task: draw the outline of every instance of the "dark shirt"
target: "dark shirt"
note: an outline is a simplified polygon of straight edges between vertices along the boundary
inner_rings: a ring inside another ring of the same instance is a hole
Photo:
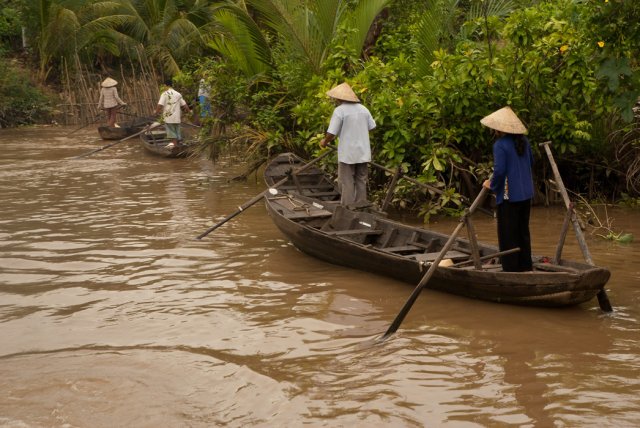
[[[516,150],[516,139],[514,135],[507,134],[496,141],[493,146],[494,164],[494,170],[491,182],[491,189],[496,195],[496,203],[500,204],[506,199],[512,202],[517,202],[527,200],[533,198],[533,186],[532,173],[533,157],[530,145],[526,139],[526,145],[523,155],[519,156]],[[508,194],[505,198],[505,183],[508,183]]]

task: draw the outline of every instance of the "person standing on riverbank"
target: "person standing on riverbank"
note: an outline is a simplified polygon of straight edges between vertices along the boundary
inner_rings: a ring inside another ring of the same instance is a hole
[[[368,109],[362,105],[350,86],[345,82],[331,89],[326,94],[337,102],[338,106],[334,110],[325,136],[320,142],[320,147],[325,147],[337,137],[338,141],[338,178],[341,194],[341,204],[345,206],[363,206],[367,204],[367,192],[368,164],[371,160],[371,152],[369,132],[377,126]]]
[[[493,148],[494,169],[492,179],[484,181],[483,186],[492,190],[496,196],[497,212],[497,224],[498,238],[500,251],[511,249],[519,247],[519,252],[500,257],[503,271],[519,272],[532,270],[531,247],[529,224],[531,201],[533,197],[533,184],[532,173],[533,157],[531,147],[525,135],[527,129],[510,107],[505,107],[481,119],[481,124],[495,131],[496,139]]]
[[[190,109],[183,97],[179,92],[172,88],[172,80],[165,81],[166,89],[161,95],[155,111],[155,115],[162,113],[161,118],[165,125],[167,137],[172,140],[167,147],[171,148],[176,146],[182,141],[181,128],[181,110],[184,109],[187,113],[191,113]]]
[[[121,106],[126,106],[126,103],[119,98],[118,92],[116,87],[119,82],[109,77],[101,83],[101,87],[98,104],[98,108],[104,109],[107,117],[107,125],[110,127],[118,127],[116,120],[117,112]]]
[[[203,77],[199,82],[198,93],[198,99],[200,110],[200,118],[206,118],[211,116],[211,112],[210,95],[211,89],[209,85]]]

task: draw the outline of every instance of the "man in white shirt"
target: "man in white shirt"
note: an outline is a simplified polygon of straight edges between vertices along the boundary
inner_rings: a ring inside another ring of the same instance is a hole
[[[369,136],[369,131],[375,128],[376,124],[368,109],[362,105],[350,86],[345,82],[329,90],[326,94],[340,104],[334,109],[326,135],[319,144],[324,147],[337,137],[339,141],[338,146],[338,177],[341,193],[341,205],[361,206],[367,204],[367,192],[368,164],[371,160],[371,152]]]
[[[183,108],[189,113],[191,112],[186,102],[180,93],[173,89],[171,80],[167,80],[164,84],[168,87],[161,95],[156,108],[155,113],[156,115],[162,112],[161,119],[164,122],[167,135],[172,141],[169,143],[168,147],[175,147],[182,139],[180,124],[181,122],[181,109]]]

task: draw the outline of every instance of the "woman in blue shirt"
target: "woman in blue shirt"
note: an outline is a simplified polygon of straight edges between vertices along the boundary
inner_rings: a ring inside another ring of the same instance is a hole
[[[533,186],[532,173],[533,157],[530,144],[525,136],[527,129],[510,107],[505,107],[485,117],[480,121],[483,125],[494,130],[497,138],[493,146],[494,170],[492,178],[483,183],[484,187],[490,188],[496,194],[498,233],[499,246],[501,251],[519,247],[520,251],[516,253],[501,257],[502,266],[504,271],[520,272],[532,270],[531,243],[529,228],[530,208],[533,195]]]

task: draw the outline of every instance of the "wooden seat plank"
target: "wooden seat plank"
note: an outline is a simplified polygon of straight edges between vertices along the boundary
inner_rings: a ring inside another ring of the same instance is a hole
[[[399,246],[380,248],[382,250],[388,252],[400,252],[415,251],[419,251],[423,249],[419,247],[412,245],[406,245],[404,246]]]
[[[321,210],[317,211],[313,211],[308,213],[303,211],[301,212],[296,212],[284,214],[286,218],[294,220],[320,218],[325,217],[329,217],[333,214],[329,211],[325,210]]]
[[[412,256],[418,261],[423,262],[432,262],[439,256],[440,252],[432,252],[428,253],[418,254]],[[449,259],[456,260],[465,259],[469,257],[469,255],[459,251],[454,250],[450,250],[444,255],[443,259]]]
[[[326,231],[327,234],[332,235],[340,236],[353,235],[363,234],[370,235],[378,235],[383,233],[383,230],[373,229],[350,229],[348,230],[340,230]]]

